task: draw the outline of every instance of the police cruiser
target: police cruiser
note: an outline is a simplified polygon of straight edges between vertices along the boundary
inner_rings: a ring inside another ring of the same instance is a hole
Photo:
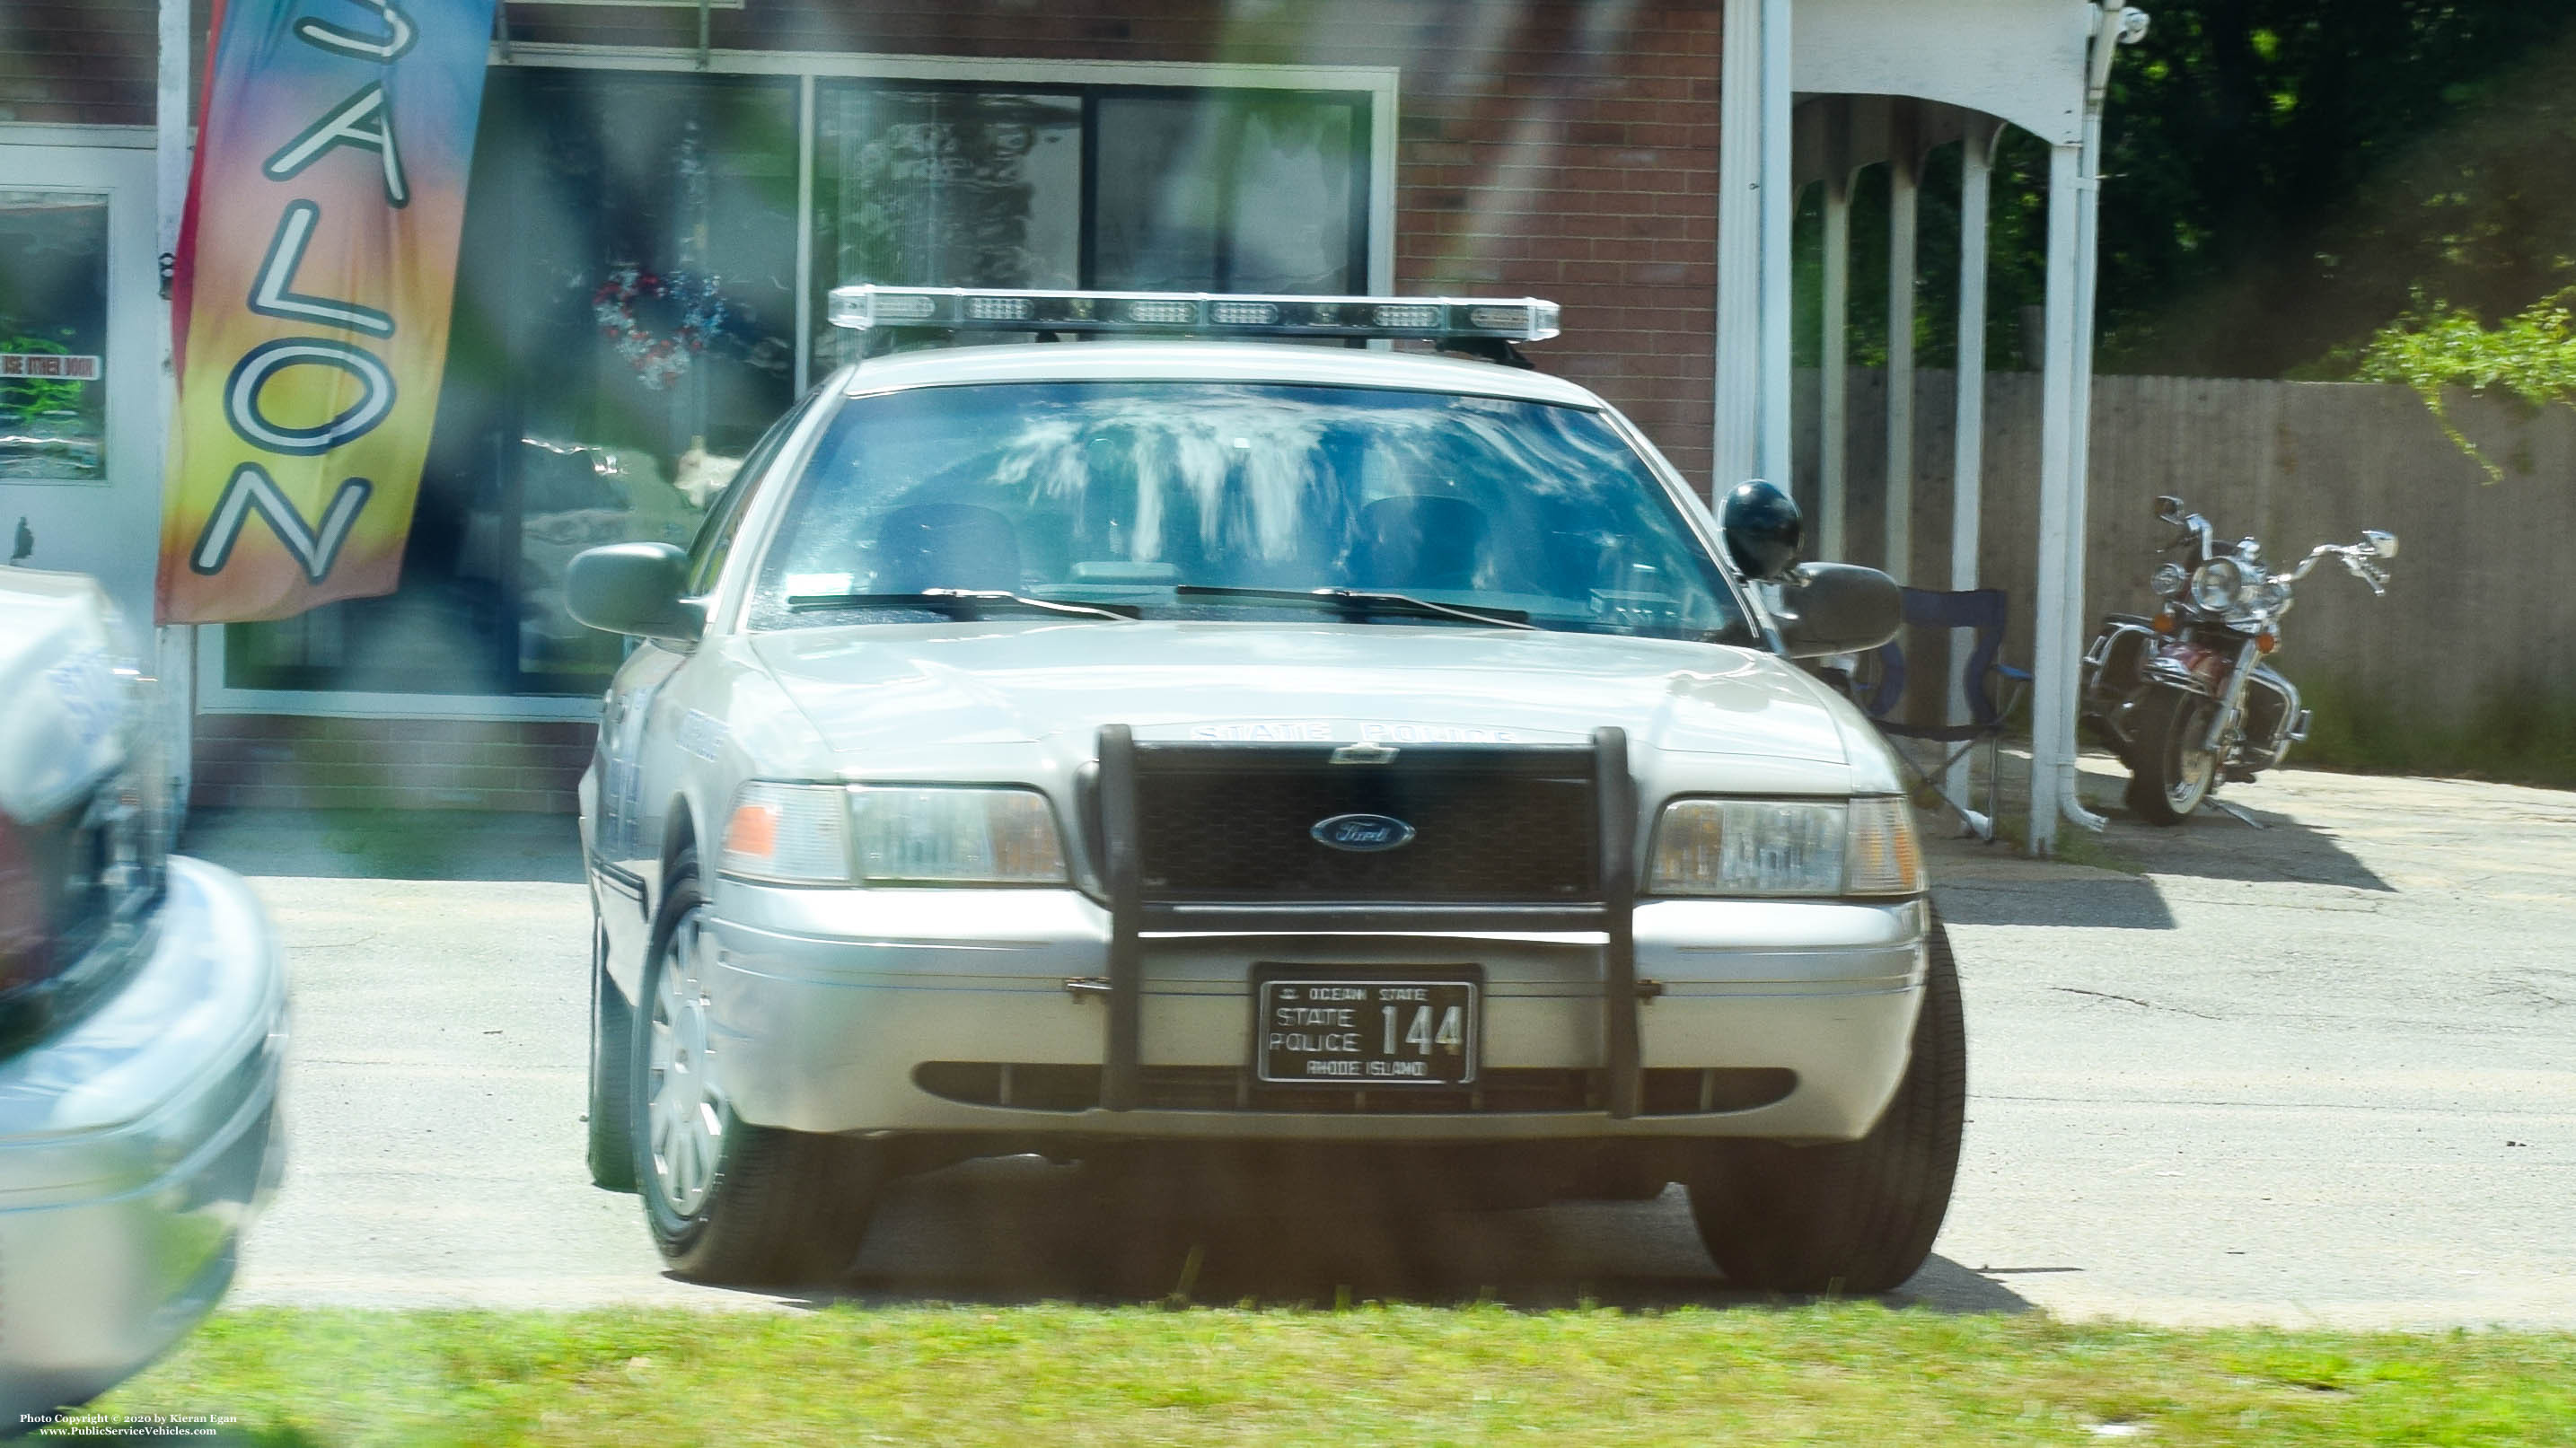
[[[1794,661],[1876,647],[1897,629],[1895,585],[1870,569],[1796,561],[1798,514],[1775,487],[1746,483],[1713,516],[1634,425],[1586,389],[1510,363],[1557,330],[1557,307],[1536,299],[1291,297],[852,286],[829,303],[866,356],[813,391],[754,448],[689,549],[632,542],[580,554],[566,580],[577,618],[640,640],[609,689],[581,817],[595,907],[589,1145],[596,1179],[638,1191],[659,1250],[681,1276],[740,1282],[826,1279],[847,1267],[890,1176],[975,1155],[1039,1152],[1116,1172],[1146,1156],[1336,1164],[1336,1178],[1432,1160],[1536,1196],[1686,1191],[1702,1239],[1731,1280],[1756,1289],[1885,1291],[1921,1266],[1947,1207],[1963,1116],[1964,1044],[1957,985],[1894,757],[1861,715]]]

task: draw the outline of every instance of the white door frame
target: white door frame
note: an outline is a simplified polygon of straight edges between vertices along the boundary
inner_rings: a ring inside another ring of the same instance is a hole
[[[59,144],[78,134],[54,127],[42,133],[49,144],[25,144],[17,130],[0,127],[0,190],[100,193],[108,198],[107,346],[104,364],[106,479],[96,482],[0,479],[0,545],[10,542],[23,515],[35,540],[27,567],[92,574],[102,582],[125,617],[130,643],[147,651],[152,642],[154,573],[157,564],[163,443],[160,382],[167,309],[158,297],[156,160],[148,145],[136,147],[120,132],[107,144]]]

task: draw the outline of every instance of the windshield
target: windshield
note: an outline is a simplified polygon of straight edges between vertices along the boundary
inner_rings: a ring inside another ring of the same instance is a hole
[[[1356,590],[1442,605],[1442,610],[1344,599],[1325,605],[1345,620],[1480,627],[1476,614],[1557,630],[1753,642],[1735,598],[1655,474],[1598,411],[1454,394],[1314,386],[1121,382],[982,385],[919,389],[848,401],[831,421],[779,524],[751,605],[753,628],[955,617],[955,609],[901,607],[900,598],[933,590],[995,591],[1164,618],[1313,617],[1317,602],[1260,591]]]

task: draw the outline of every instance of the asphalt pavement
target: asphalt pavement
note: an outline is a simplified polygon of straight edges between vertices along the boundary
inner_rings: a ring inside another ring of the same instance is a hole
[[[1971,1044],[1970,1123],[1955,1203],[1931,1264],[1891,1300],[1959,1311],[2047,1311],[2179,1323],[2576,1326],[2576,793],[2288,770],[2231,793],[2256,823],[2216,815],[2167,832],[2116,816],[2078,864],[2032,862],[1967,840],[1936,844],[1936,892],[1960,958]],[[290,952],[294,998],[287,1182],[245,1245],[235,1303],[567,1307],[644,1302],[757,1307],[802,1300],[698,1287],[663,1276],[632,1197],[592,1189],[581,1164],[587,908],[571,821],[563,817],[227,813],[194,820],[185,848],[250,876]],[[840,1296],[876,1301],[1407,1299],[1653,1305],[1740,1303],[1696,1244],[1681,1197],[1479,1213],[1322,1212],[1102,1183],[1080,1171],[1017,1158],[955,1167],[899,1186]],[[2088,792],[2115,802],[2117,779],[2096,772]]]

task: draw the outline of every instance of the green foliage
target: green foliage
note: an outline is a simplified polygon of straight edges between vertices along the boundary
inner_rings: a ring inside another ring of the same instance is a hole
[[[2512,0],[2150,0],[2153,28],[2115,67],[2107,114],[2099,358],[2104,371],[2280,377],[2363,341],[2421,293],[2499,317],[2576,281],[2565,238],[2576,233],[2576,195],[2565,158],[2576,151],[2576,7]],[[2044,171],[2022,183],[2044,191]]]
[[[2106,116],[2097,364],[2105,371],[2225,376],[2348,376],[2353,353],[2421,293],[2491,317],[2507,315],[2576,282],[2576,195],[2566,159],[2576,152],[2576,5],[2490,0],[2150,0],[2151,31],[2114,66]],[[1995,369],[2035,367],[2021,317],[2044,298],[2049,147],[2009,127],[1996,154],[1986,350]],[[1922,176],[1916,348],[1922,366],[1950,366],[1955,332],[1958,146],[1935,149]],[[1853,186],[1849,354],[1855,366],[1881,365],[1886,354],[1887,172],[1872,166]],[[1797,220],[1797,365],[1815,366],[1820,318],[1820,187],[1808,187]]]
[[[2503,480],[2503,469],[2488,458],[2458,428],[2446,411],[2443,388],[2501,389],[2536,407],[2554,403],[2576,406],[2576,330],[2570,329],[2572,288],[2537,301],[2496,328],[2486,328],[2472,311],[2417,297],[2415,308],[2377,332],[2362,353],[2354,374],[2358,380],[2403,383],[2417,392],[2451,441],[2483,468],[2490,483]]]

